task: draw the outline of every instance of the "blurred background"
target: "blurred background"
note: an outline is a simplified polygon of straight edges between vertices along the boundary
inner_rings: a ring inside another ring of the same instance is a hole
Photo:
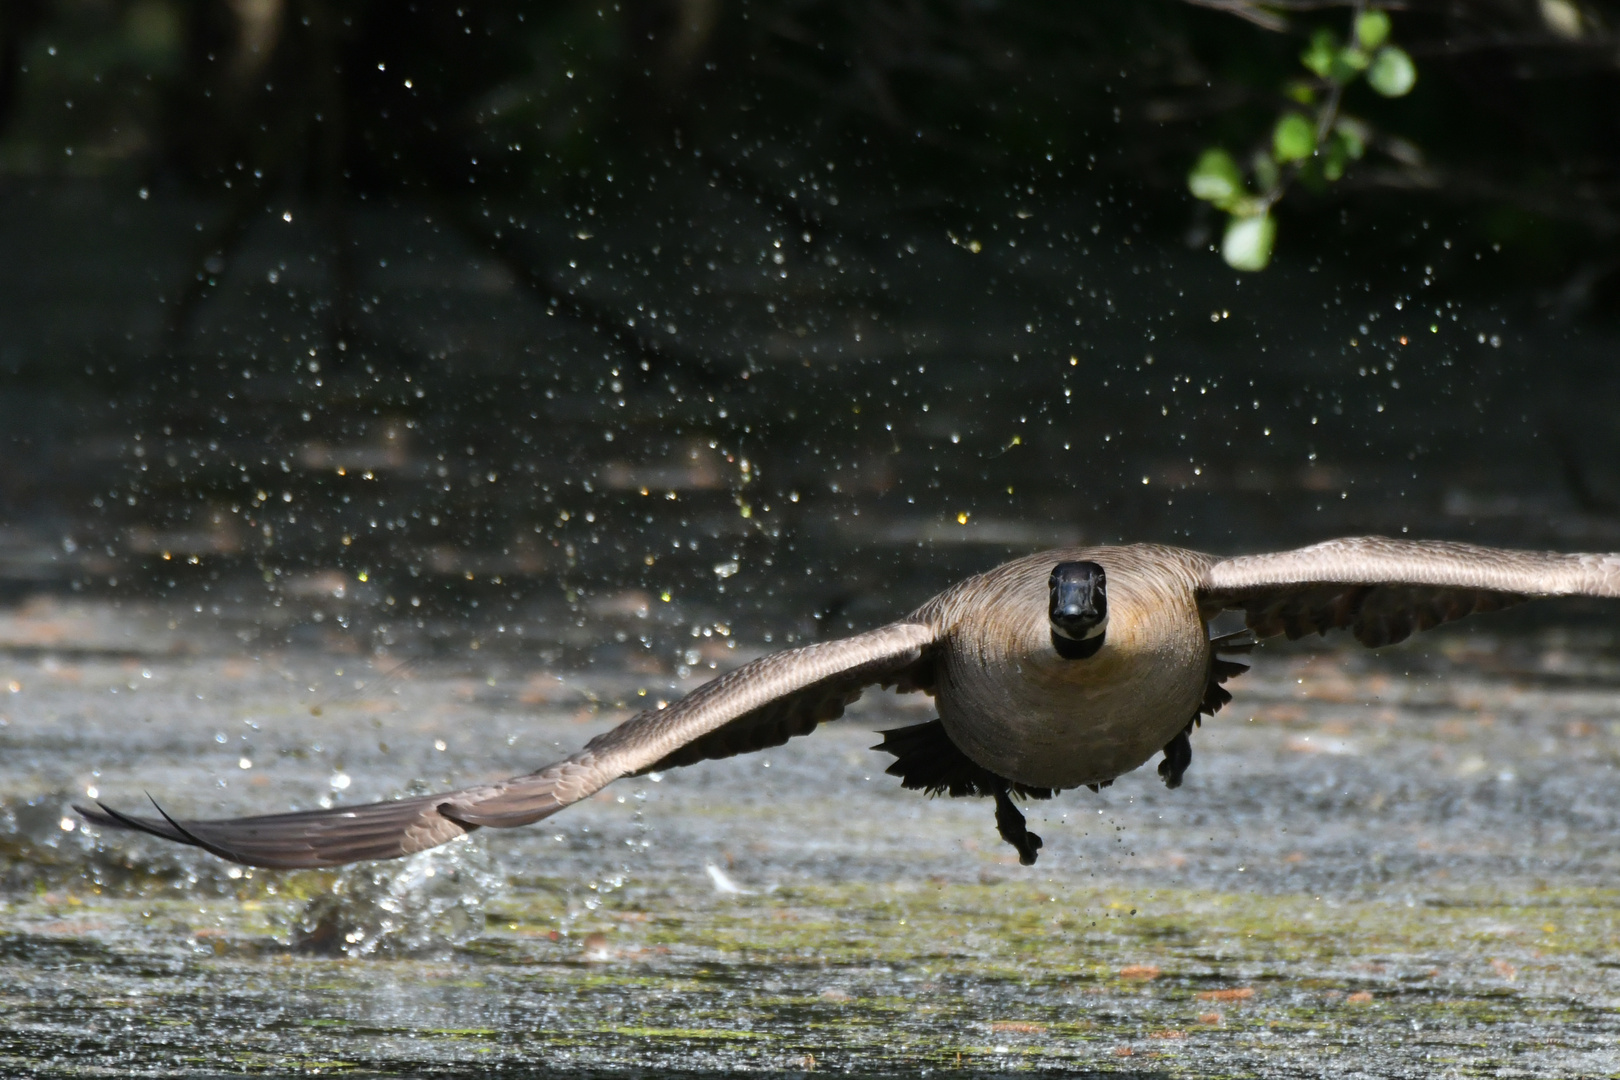
[[[885,620],[961,574],[1060,541],[1155,540],[1235,552],[1367,530],[1574,549],[1620,543],[1620,245],[1620,8],[1575,0],[1420,0],[1381,7],[1302,0],[1162,0],[1124,5],[982,0],[598,0],[382,3],[359,0],[6,0],[0,26],[0,595],[13,605],[90,595],[229,632],[220,641],[338,649],[500,647],[681,667],[694,631],[745,619],[753,641]],[[1276,229],[1258,254],[1230,247],[1240,219]]]

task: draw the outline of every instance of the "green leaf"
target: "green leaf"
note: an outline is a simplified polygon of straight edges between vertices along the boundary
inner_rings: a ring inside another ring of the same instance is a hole
[[[1221,253],[1224,260],[1235,269],[1247,271],[1260,271],[1269,264],[1276,233],[1276,221],[1267,213],[1250,216],[1234,216],[1229,222],[1222,240]]]
[[[1284,92],[1287,97],[1298,104],[1311,107],[1316,101],[1316,88],[1311,81],[1303,79],[1294,79],[1285,84]]]
[[[1334,134],[1340,142],[1348,159],[1357,160],[1364,156],[1367,138],[1370,133],[1365,123],[1351,117],[1341,117],[1334,126]]]
[[[1414,63],[1409,55],[1397,46],[1387,45],[1377,51],[1367,72],[1368,83],[1378,93],[1387,97],[1402,97],[1413,88],[1417,75]]]
[[[1333,58],[1328,77],[1334,81],[1343,84],[1349,83],[1369,67],[1372,61],[1371,55],[1358,47],[1342,48]]]
[[[1334,59],[1339,50],[1337,38],[1332,31],[1326,28],[1319,28],[1313,33],[1309,44],[1300,57],[1302,64],[1321,78],[1328,78],[1333,66]]]
[[[1336,181],[1343,176],[1349,155],[1347,153],[1344,140],[1336,131],[1325,148],[1320,160],[1322,178],[1330,182]]]
[[[1370,10],[1359,15],[1355,21],[1355,35],[1357,42],[1363,50],[1370,52],[1387,42],[1391,27],[1389,16],[1381,10]]]
[[[1261,191],[1271,191],[1277,184],[1280,177],[1280,171],[1273,155],[1262,150],[1256,150],[1252,158],[1252,169],[1255,182]],[[1259,212],[1258,208],[1250,209],[1234,206],[1229,211],[1240,216],[1247,216]]]
[[[1242,174],[1236,163],[1227,152],[1219,148],[1209,148],[1202,154],[1187,177],[1188,188],[1195,197],[1210,202],[1223,209],[1229,209],[1246,196]]]
[[[1316,134],[1314,126],[1305,116],[1297,112],[1290,112],[1280,118],[1273,132],[1273,156],[1279,164],[1305,160],[1311,157],[1316,147]]]

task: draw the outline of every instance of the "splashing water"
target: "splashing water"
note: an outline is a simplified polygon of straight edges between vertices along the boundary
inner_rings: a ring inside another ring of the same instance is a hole
[[[475,837],[468,837],[402,860],[354,865],[340,871],[327,892],[309,901],[294,923],[291,945],[301,952],[357,956],[434,954],[471,940],[483,932],[486,904],[506,883],[486,848]]]

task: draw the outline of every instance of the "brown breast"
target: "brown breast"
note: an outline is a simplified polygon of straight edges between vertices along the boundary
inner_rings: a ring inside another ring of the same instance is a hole
[[[937,699],[946,730],[968,756],[1001,776],[1035,786],[1066,788],[1113,778],[1148,761],[1191,720],[1206,686],[1210,657],[1206,629],[1193,595],[1209,559],[1198,553],[1145,544],[1125,547],[1059,549],[1011,562],[950,589],[917,613],[944,627]],[[1080,661],[1059,658],[1049,640],[1047,581],[1053,564],[1075,560],[1097,561],[1107,571],[1109,620],[1106,641],[1095,656]]]

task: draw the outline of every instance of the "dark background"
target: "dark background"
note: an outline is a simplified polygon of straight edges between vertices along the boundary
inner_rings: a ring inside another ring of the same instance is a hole
[[[316,0],[6,0],[0,27],[0,598],[108,596],[231,628],[223,642],[339,648],[523,647],[676,666],[691,632],[759,612],[738,634],[777,642],[890,617],[958,575],[1060,541],[1160,540],[1224,551],[1295,544],[1347,532],[1403,532],[1533,546],[1612,548],[1620,541],[1620,326],[1620,8],[1565,0],[1417,2],[1387,8],[1420,76],[1411,95],[1389,101],[1352,86],[1344,108],[1372,125],[1370,153],[1335,185],[1299,183],[1280,202],[1277,256],[1267,271],[1239,275],[1215,255],[1220,217],[1186,194],[1185,174],[1205,146],[1264,147],[1311,30],[1348,27],[1356,5],[825,0],[417,3]]]

